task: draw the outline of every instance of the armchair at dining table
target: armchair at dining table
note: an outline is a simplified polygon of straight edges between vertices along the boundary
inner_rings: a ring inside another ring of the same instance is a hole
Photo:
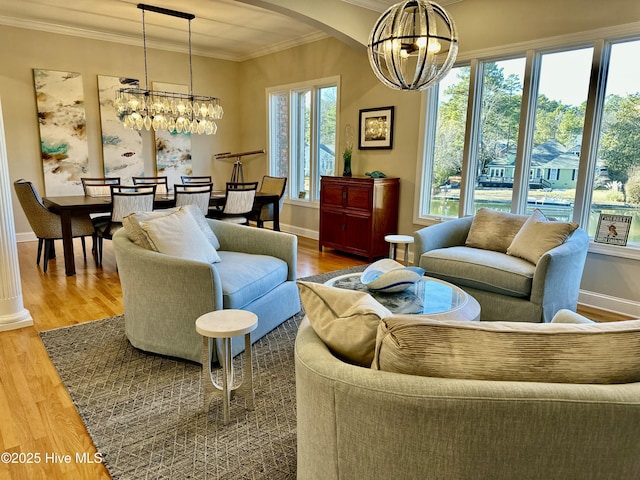
[[[283,205],[287,181],[287,177],[277,177],[265,175],[263,177],[259,191],[261,193],[277,194],[279,197],[277,208],[281,210]],[[265,222],[269,221],[274,222],[274,204],[265,204],[263,205],[254,207],[249,216],[249,220],[255,221],[259,228],[263,228]]]
[[[42,201],[33,184],[27,180],[20,179],[14,182],[16,194],[31,227],[38,240],[37,261],[39,265],[44,246],[43,270],[46,274],[48,268],[48,261],[55,256],[54,240],[62,238],[62,230],[60,216],[48,210]],[[80,237],[82,242],[83,254],[86,259],[85,237],[94,235],[94,226],[88,215],[71,218],[72,237]],[[95,236],[93,250],[96,251]]]

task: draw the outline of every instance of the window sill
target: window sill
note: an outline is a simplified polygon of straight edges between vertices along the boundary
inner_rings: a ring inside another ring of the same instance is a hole
[[[285,204],[302,207],[317,209],[319,209],[319,202],[317,201],[310,201],[294,199],[285,199]]]
[[[589,246],[588,253],[593,253],[624,258],[636,260],[640,260],[640,246],[615,246],[597,243],[592,241]]]

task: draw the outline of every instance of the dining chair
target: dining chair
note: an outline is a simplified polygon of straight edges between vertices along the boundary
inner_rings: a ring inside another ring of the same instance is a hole
[[[209,183],[213,184],[213,181],[211,176],[192,176],[183,175],[181,178],[182,183],[186,185],[187,184],[196,184]]]
[[[121,179],[120,177],[82,177],[81,179],[85,196],[95,197],[110,196],[112,191],[110,189],[111,185],[120,185]],[[89,216],[93,222],[94,228],[99,225],[106,223],[109,219],[109,215],[99,214],[90,214]],[[95,252],[95,245],[96,239],[94,235],[94,254]]]
[[[277,194],[279,197],[278,207],[281,211],[284,201],[284,197],[287,181],[287,177],[277,177],[265,175],[263,177],[259,191],[260,193]],[[256,221],[258,227],[263,228],[266,221],[274,222],[274,204],[269,203],[253,209],[250,215],[250,220]]]
[[[156,192],[157,184],[143,185],[128,186],[114,185],[111,186],[111,212],[109,216],[109,220],[105,223],[95,226],[95,235],[97,239],[96,254],[96,262],[98,266],[102,266],[103,246],[103,239],[111,240],[114,233],[123,226],[122,221],[124,217],[132,213],[143,212],[149,212],[153,210],[154,199]]]
[[[162,195],[168,193],[168,176],[138,176],[132,177],[133,185],[157,185],[156,193]]]
[[[194,204],[202,211],[205,216],[208,214],[211,195],[213,185],[210,183],[203,183],[195,184],[175,184],[174,187],[176,207],[179,207]]]
[[[209,216],[216,219],[234,223],[248,225],[248,214],[252,211],[258,182],[249,182],[237,183],[227,182],[226,185],[225,203],[223,208],[219,210],[209,209]]]
[[[110,185],[120,185],[121,180],[120,177],[83,177],[81,178],[84,194],[91,197],[106,196],[110,196]]]
[[[49,259],[55,258],[54,240],[62,238],[62,229],[60,216],[48,210],[42,201],[33,184],[27,180],[20,179],[14,182],[16,194],[31,227],[38,239],[37,262],[39,266],[44,245],[44,255],[43,272],[47,272]],[[84,258],[86,259],[86,252],[85,237],[94,235],[94,228],[91,219],[87,215],[80,217],[72,217],[71,225],[72,229],[72,237],[81,237]],[[94,252],[96,247],[94,239]]]

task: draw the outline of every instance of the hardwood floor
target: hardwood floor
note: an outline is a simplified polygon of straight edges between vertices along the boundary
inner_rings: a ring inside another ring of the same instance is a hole
[[[79,240],[75,246],[77,275],[65,277],[61,243],[57,245],[59,257],[49,263],[47,274],[35,263],[37,242],[19,243],[18,248],[24,305],[32,314],[35,326],[0,333],[0,454],[8,452],[14,462],[0,461],[0,479],[92,479],[109,478],[107,470],[94,456],[96,451],[81,419],[49,358],[37,332],[117,315],[123,313],[122,298],[111,242],[105,242],[103,268],[96,268],[92,258],[83,259]],[[316,241],[299,237],[298,266],[298,278],[367,263],[363,259],[328,250],[319,253]],[[591,310],[583,313],[597,320],[620,320],[603,312]],[[77,461],[76,456],[87,454],[88,461]]]
[[[50,262],[46,274],[36,263],[37,242],[19,243],[18,248],[24,306],[31,312],[35,326],[0,333],[0,454],[7,452],[15,457],[16,463],[0,462],[0,479],[91,479],[110,478],[106,468],[100,463],[76,462],[76,455],[88,454],[88,459],[94,459],[95,449],[83,423],[47,354],[37,332],[123,314],[122,295],[111,242],[105,242],[103,268],[97,268],[89,252],[85,261],[79,240],[75,245],[77,274],[71,278],[65,275],[61,243],[57,242],[58,258]],[[330,251],[319,252],[316,241],[299,238],[298,278],[366,263],[363,259]],[[66,463],[65,455],[70,455],[70,462]]]

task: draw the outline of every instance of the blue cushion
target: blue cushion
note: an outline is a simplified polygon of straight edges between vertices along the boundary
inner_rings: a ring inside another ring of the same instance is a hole
[[[462,287],[468,287],[514,297],[530,298],[535,266],[525,260],[498,252],[468,247],[457,246],[432,250],[423,254],[421,258],[420,264],[426,271],[426,275],[436,277]]]
[[[223,304],[225,309],[240,309],[260,297],[266,294],[279,285],[287,280],[288,272],[288,265],[283,260],[269,256],[227,251],[217,251],[222,261],[213,265],[219,273],[221,279],[223,295]]]

